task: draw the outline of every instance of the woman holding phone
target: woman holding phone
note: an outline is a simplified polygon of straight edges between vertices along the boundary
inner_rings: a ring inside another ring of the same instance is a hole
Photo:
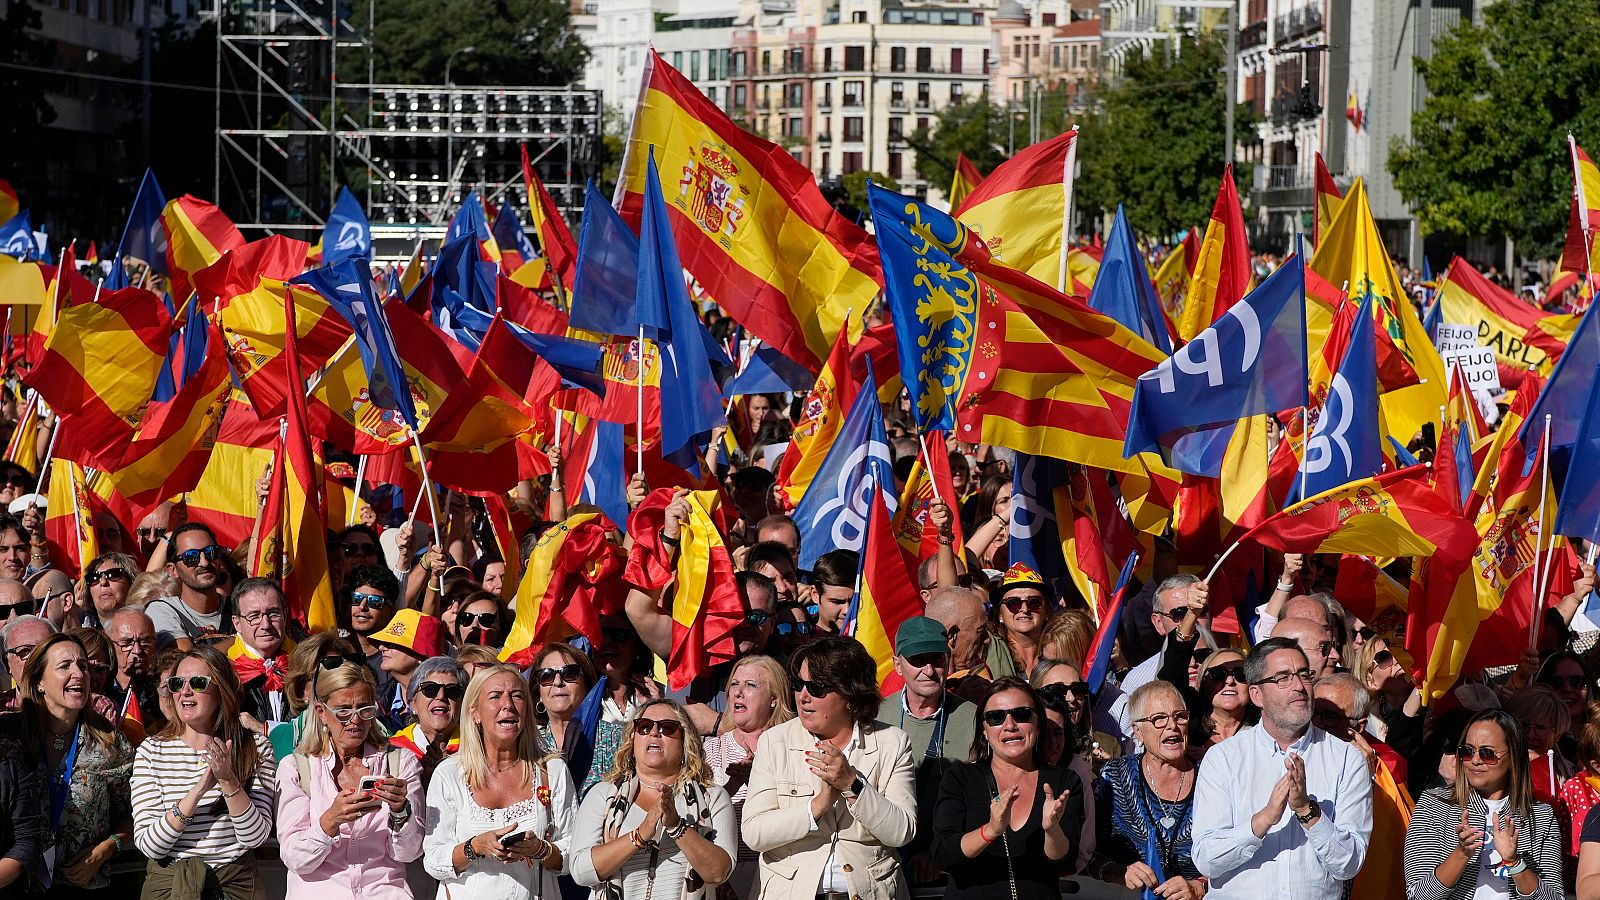
[[[281,857],[288,871],[287,898],[361,897],[376,900],[404,900],[414,895],[407,885],[405,864],[420,857],[424,832],[421,764],[414,755],[390,746],[377,724],[376,678],[365,665],[348,664],[318,671],[310,693],[316,724],[305,731],[293,756],[278,768],[277,826]]]

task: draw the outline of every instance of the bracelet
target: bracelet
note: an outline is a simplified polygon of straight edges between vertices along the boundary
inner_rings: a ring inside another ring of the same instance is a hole
[[[231,793],[225,793],[220,795],[222,800],[227,801],[244,792],[243,786],[241,785],[236,790]]]
[[[555,850],[554,844],[547,840],[542,841],[543,846],[540,852],[534,855],[533,859],[542,864],[554,854]]]
[[[473,846],[471,838],[462,844],[463,854],[469,865],[474,862],[479,861],[486,857],[482,854],[477,852]]]
[[[179,804],[175,803],[171,807],[168,812],[175,820],[180,822],[185,827],[192,823],[195,817],[194,815],[184,815],[181,811]]]
[[[681,543],[679,538],[668,536],[664,534],[660,534],[660,539],[663,544],[675,548],[681,547]]]
[[[630,842],[635,849],[641,849],[645,846],[645,842],[641,837],[639,829],[635,828],[630,834]]]
[[[412,810],[410,806],[409,799],[402,802],[401,809],[389,812],[388,817],[391,825],[403,823],[411,817]]]
[[[993,843],[997,838],[987,837],[986,827],[987,823],[982,823],[978,829],[980,838],[986,845]]]
[[[117,833],[112,833],[109,839],[114,843],[116,855],[122,853],[124,846],[121,836]]]
[[[1293,582],[1287,583],[1279,581],[1276,586],[1278,590],[1287,593],[1293,590],[1295,586]]]
[[[689,822],[685,819],[680,819],[677,825],[665,832],[667,836],[675,841],[681,837],[689,829]]]
[[[564,488],[557,482],[552,481],[547,490],[551,493],[564,493]]]

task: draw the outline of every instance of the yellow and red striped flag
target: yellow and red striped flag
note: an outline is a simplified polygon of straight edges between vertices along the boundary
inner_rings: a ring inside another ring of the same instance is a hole
[[[576,514],[546,530],[534,548],[516,594],[516,618],[499,658],[523,668],[532,665],[532,654],[543,644],[579,633],[596,645],[601,641],[600,622],[602,613],[620,607],[625,587],[620,577],[623,569],[622,551],[609,541],[609,524],[599,512]]]
[[[540,248],[548,264],[550,273],[557,278],[563,291],[570,291],[574,284],[577,253],[577,244],[564,218],[540,179],[531,167],[527,149],[525,144],[521,149],[522,170],[529,199],[530,216],[539,238]]]
[[[1225,168],[1208,226],[1193,268],[1193,273],[1177,323],[1179,337],[1186,342],[1193,339],[1241,300],[1255,285],[1247,234],[1231,165]]]
[[[260,512],[255,489],[255,482],[274,460],[279,434],[278,421],[260,419],[242,391],[234,389],[228,399],[208,460],[198,482],[188,495],[188,519],[208,525],[223,546],[237,547],[249,537]]]
[[[1322,235],[1326,234],[1343,199],[1343,195],[1330,173],[1320,152],[1315,154],[1313,246],[1320,246]]]
[[[241,232],[217,206],[188,194],[168,202],[162,214],[162,225],[167,235],[167,259],[172,296],[180,305],[187,300],[193,275],[217,262],[225,253],[243,247],[246,242]]]
[[[99,555],[98,539],[94,528],[92,499],[88,490],[85,469],[77,463],[57,456],[51,460],[46,505],[45,534],[52,565],[74,579],[79,577],[83,566]]]
[[[923,613],[923,603],[897,541],[887,508],[886,495],[882,485],[874,484],[864,545],[862,549],[860,587],[847,611],[842,634],[854,638],[864,646],[877,663],[877,681],[885,696],[904,686],[894,671],[894,637],[899,627],[907,618]]]
[[[1529,343],[1524,339],[1552,315],[1526,303],[1481,275],[1471,264],[1459,257],[1454,257],[1438,283],[1436,294],[1443,322],[1472,327],[1478,334],[1479,344],[1494,351],[1503,387],[1511,388],[1520,383],[1523,373],[1534,368],[1547,375],[1551,367],[1547,354],[1539,345]]]
[[[314,447],[300,366],[294,296],[286,293],[284,302],[285,326],[286,414],[283,430],[283,444],[274,478],[281,480],[283,494],[282,513],[278,520],[282,565],[280,576],[291,612],[313,632],[336,627],[333,605],[333,590],[327,556],[327,522],[322,498],[323,472],[318,447]]]
[[[649,151],[652,147],[667,192],[666,201],[683,268],[741,325],[785,356],[816,372],[851,310],[866,310],[878,293],[881,279],[877,248],[869,235],[826,203],[811,171],[778,146],[745,132],[652,50],[646,59],[645,78],[617,188],[617,208],[632,225],[641,220]]]
[[[848,410],[854,401],[858,386],[851,372],[851,348],[847,329],[841,328],[812,389],[802,407],[799,418],[792,432],[788,449],[783,454],[776,477],[777,486],[791,508],[797,505],[814,478],[842,425]]]
[[[982,183],[983,177],[976,165],[962,151],[958,155],[947,200],[950,209],[954,210],[960,207],[966,197]]]
[[[1184,237],[1163,260],[1153,276],[1170,336],[1176,338],[1177,321],[1181,317],[1199,254],[1200,240],[1198,230],[1190,228]]]
[[[1073,180],[1078,132],[1075,128],[1059,136],[1027,147],[994,169],[951,214],[956,219],[979,233],[995,260],[1065,292],[1072,289],[1067,251],[1063,244],[1070,232]]]
[[[1560,263],[1560,270],[1586,275],[1591,272],[1595,257],[1600,256],[1595,247],[1596,240],[1600,238],[1600,169],[1577,144],[1570,132],[1568,138],[1570,155],[1573,168],[1574,186],[1570,208],[1569,225]]]

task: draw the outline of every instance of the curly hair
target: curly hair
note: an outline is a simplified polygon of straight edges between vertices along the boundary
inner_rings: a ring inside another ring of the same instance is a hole
[[[852,721],[858,724],[868,724],[876,718],[880,700],[877,679],[877,664],[865,647],[853,638],[825,636],[816,638],[795,651],[790,659],[790,675],[798,679],[802,666],[809,663],[812,680],[839,692],[844,699]]]

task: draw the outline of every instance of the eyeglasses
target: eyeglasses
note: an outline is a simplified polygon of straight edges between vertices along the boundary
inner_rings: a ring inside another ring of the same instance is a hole
[[[1318,709],[1313,711],[1313,720],[1323,724],[1324,730],[1331,730],[1328,726],[1342,727],[1346,726],[1355,731],[1359,731],[1364,728],[1365,720],[1357,717],[1346,717],[1341,711],[1334,709]]]
[[[1006,597],[1001,601],[1007,610],[1015,614],[1024,610],[1035,611],[1043,608],[1043,598],[1038,596],[1026,596],[1022,597]]]
[[[1135,723],[1146,723],[1159,731],[1164,730],[1170,725],[1176,723],[1180,728],[1186,727],[1190,719],[1188,711],[1178,711],[1171,713],[1159,713],[1139,719],[1134,720]]]
[[[1245,684],[1245,668],[1241,665],[1228,666],[1218,665],[1207,669],[1204,673],[1204,678],[1219,685],[1223,684],[1230,678],[1240,684]]]
[[[366,658],[357,654],[338,654],[325,656],[318,660],[318,666],[325,671],[333,671],[345,665],[352,665],[361,666],[366,665]]]
[[[775,625],[775,633],[781,636],[787,636],[791,634],[804,635],[811,633],[812,627],[809,622],[782,622]]]
[[[1374,629],[1364,626],[1357,630],[1356,633],[1363,641],[1369,641],[1378,635]]]
[[[6,655],[17,657],[19,661],[25,662],[29,657],[37,645],[24,645],[13,648],[6,648]]]
[[[285,616],[281,609],[258,611],[238,616],[244,621],[254,627],[260,625],[263,621],[274,624],[281,623]]]
[[[1488,746],[1475,747],[1466,743],[1461,743],[1457,749],[1457,755],[1463,762],[1469,761],[1475,756],[1480,762],[1491,764],[1498,762],[1503,756],[1502,752]]]
[[[542,668],[537,671],[536,676],[539,686],[549,686],[554,684],[558,676],[566,683],[577,683],[582,675],[582,669],[578,664],[571,663],[558,667],[552,667]]]
[[[461,612],[457,614],[456,620],[458,628],[468,628],[473,626],[475,622],[486,629],[495,627],[498,619],[498,613],[493,611],[479,613]]]
[[[653,719],[640,717],[634,720],[635,735],[649,736],[658,733],[661,737],[670,739],[679,737],[683,731],[681,723],[675,720]]]
[[[803,679],[797,676],[791,676],[791,685],[793,693],[798,694],[802,692],[809,693],[813,698],[822,699],[834,692],[834,688],[819,681]]]
[[[1587,683],[1587,677],[1581,674],[1564,676],[1554,675],[1545,676],[1543,682],[1554,688],[1568,687],[1574,689],[1583,688]]]
[[[449,684],[437,682],[424,682],[418,686],[416,692],[428,699],[436,699],[442,694],[447,701],[459,701],[464,694],[464,689],[461,685],[453,683]]]
[[[0,618],[9,618],[13,616],[34,614],[38,608],[38,600],[28,599],[9,605],[0,606]]]
[[[998,727],[1003,725],[1008,717],[1015,720],[1019,724],[1026,724],[1033,721],[1035,711],[1030,707],[1019,707],[1010,709],[996,709],[988,710],[983,713],[983,720],[987,726]]]
[[[1373,663],[1374,667],[1386,667],[1393,664],[1395,660],[1393,653],[1388,650],[1383,650],[1373,655]]]
[[[1211,655],[1216,651],[1211,648],[1197,645],[1191,654],[1191,660],[1197,664],[1201,664]]]
[[[123,653],[127,653],[137,647],[147,652],[153,651],[156,645],[156,640],[152,637],[135,638],[113,641],[114,646]]]
[[[1181,622],[1188,614],[1190,610],[1186,607],[1180,607],[1175,609],[1163,612],[1157,613],[1157,615],[1164,616],[1175,624]],[[1198,616],[1203,617],[1207,615],[1207,611],[1201,611]]]
[[[199,675],[186,677],[177,675],[167,677],[165,682],[168,692],[172,694],[179,694],[186,685],[195,693],[203,693],[207,691],[213,682],[211,676]]]
[[[771,618],[773,613],[763,610],[747,610],[744,616],[744,621],[747,625],[757,628],[764,627]]]
[[[1253,683],[1258,686],[1270,683],[1280,688],[1285,687],[1294,679],[1308,684],[1315,680],[1315,673],[1309,669],[1302,669],[1297,671],[1283,672],[1259,680]]]
[[[348,557],[353,556],[377,556],[377,545],[365,542],[356,542],[354,543],[344,543],[341,545],[344,555]]]
[[[115,581],[122,581],[131,580],[131,576],[125,569],[118,567],[112,567],[93,572],[85,576],[84,581],[87,586],[94,586],[102,584],[109,584]]]
[[[194,548],[184,551],[173,556],[174,560],[190,568],[197,567],[202,557],[208,562],[213,561],[225,551],[220,545],[213,544],[200,548]]]
[[[386,607],[391,603],[385,595],[360,592],[351,592],[349,603],[352,607],[363,604],[373,609],[381,609]]]
[[[324,709],[330,713],[342,724],[347,724],[358,716],[363,721],[372,721],[377,717],[379,710],[378,705],[369,705],[358,707],[343,707],[335,708],[324,705]]]
[[[30,486],[31,482],[29,478],[19,473],[13,473],[5,477],[5,484],[11,487],[24,488]]]

